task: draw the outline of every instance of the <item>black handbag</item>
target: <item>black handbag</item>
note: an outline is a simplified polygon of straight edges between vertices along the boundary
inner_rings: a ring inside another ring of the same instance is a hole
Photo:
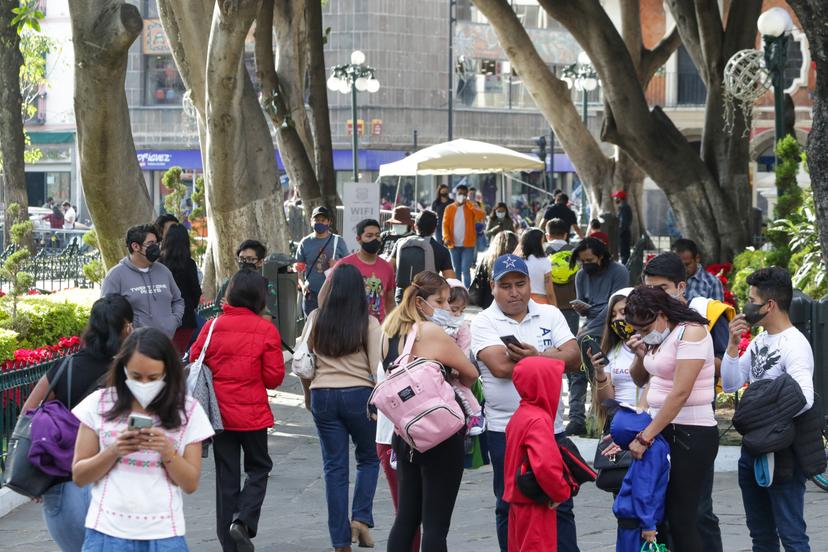
[[[20,415],[8,443],[8,450],[3,475],[3,486],[30,498],[41,497],[49,488],[64,479],[45,473],[31,463],[28,457],[31,444],[31,425],[36,408]],[[38,408],[42,405],[51,393],[55,385],[60,379],[70,362],[71,357],[67,357],[62,363]]]
[[[598,488],[607,492],[615,493],[619,492],[624,478],[633,459],[630,452],[626,450],[610,456],[604,456],[602,453],[612,444],[612,440],[601,440],[597,447],[593,465],[598,474],[595,483]]]

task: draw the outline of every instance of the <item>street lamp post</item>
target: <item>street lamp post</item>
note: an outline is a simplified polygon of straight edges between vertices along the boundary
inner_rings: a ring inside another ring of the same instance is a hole
[[[762,13],[757,21],[757,28],[763,37],[765,65],[772,78],[774,92],[775,141],[773,150],[775,155],[776,143],[785,135],[784,120],[784,99],[785,79],[784,72],[787,59],[787,50],[793,23],[790,16],[786,10],[780,7],[774,7]]]
[[[601,84],[597,74],[588,55],[583,51],[578,54],[577,62],[563,68],[562,75],[562,79],[570,89],[574,86],[582,95],[582,118],[585,126],[588,128],[588,93],[597,89]],[[582,222],[589,222],[584,220],[584,215],[586,211],[586,194],[584,182],[581,180],[581,216]]]
[[[331,75],[327,81],[327,87],[332,91],[338,91],[343,94],[351,93],[353,166],[353,182],[359,182],[358,152],[357,91],[366,91],[373,94],[379,90],[380,84],[374,75],[375,69],[365,64],[365,54],[358,49],[351,53],[350,63],[334,66],[331,71]]]

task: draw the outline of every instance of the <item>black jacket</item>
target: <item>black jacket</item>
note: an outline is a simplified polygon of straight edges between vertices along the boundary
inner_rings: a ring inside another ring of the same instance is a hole
[[[181,268],[171,269],[172,274],[177,286],[178,286],[185,304],[185,308],[183,318],[180,327],[185,328],[196,328],[195,311],[198,306],[202,292],[198,277],[197,265],[191,258],[186,266]]]
[[[798,384],[787,372],[774,379],[763,379],[750,384],[740,401],[733,419],[734,426],[743,436],[743,445],[749,453],[755,456],[788,448],[793,444],[796,432],[794,425],[794,418],[807,403]]]

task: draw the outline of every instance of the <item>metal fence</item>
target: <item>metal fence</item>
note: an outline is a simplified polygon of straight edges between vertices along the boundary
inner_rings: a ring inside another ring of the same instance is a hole
[[[83,267],[90,262],[99,258],[99,253],[84,253],[81,248],[79,237],[74,237],[62,248],[45,247],[40,250],[24,264],[23,270],[33,276],[32,288],[49,291],[57,291],[68,288],[87,287],[92,287],[93,283],[86,278]],[[15,250],[14,246],[8,246],[0,255],[0,265]],[[11,282],[0,275],[0,290],[7,292],[11,287]]]
[[[77,348],[64,350],[61,354],[46,361],[34,364],[24,363],[15,363],[8,367],[4,368],[0,372],[0,474],[4,470],[9,441],[22,409],[37,381],[68,354],[75,354]]]

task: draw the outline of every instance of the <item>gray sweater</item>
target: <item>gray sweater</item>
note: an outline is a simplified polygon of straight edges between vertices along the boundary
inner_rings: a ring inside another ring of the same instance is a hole
[[[112,293],[123,295],[127,299],[134,311],[134,319],[133,323],[135,328],[147,326],[156,328],[171,338],[181,323],[185,307],[184,301],[172,275],[168,268],[159,262],[153,263],[147,271],[143,271],[130,262],[129,257],[125,257],[107,273],[102,285],[102,296]]]
[[[606,268],[593,275],[589,275],[583,270],[578,271],[575,280],[577,298],[591,305],[586,315],[587,322],[578,335],[588,335],[600,338],[602,336],[610,297],[615,291],[629,286],[629,273],[625,266],[612,260]]]

